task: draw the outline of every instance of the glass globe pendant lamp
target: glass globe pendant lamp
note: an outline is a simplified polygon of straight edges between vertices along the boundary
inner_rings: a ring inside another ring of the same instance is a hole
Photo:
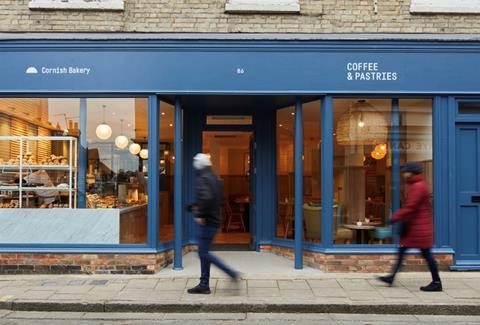
[[[139,152],[141,153],[139,154],[142,159],[148,159],[148,149],[143,149]]]
[[[112,131],[111,127],[107,124],[106,123],[105,112],[106,106],[104,105],[102,105],[103,111],[103,122],[97,126],[96,130],[96,134],[99,139],[103,140],[107,140],[111,137],[112,133]]]
[[[134,155],[140,154],[138,153],[141,151],[141,147],[140,145],[136,143],[131,143],[133,144],[130,144],[129,148],[129,152]]]
[[[123,119],[121,119],[121,131],[120,135],[115,138],[115,145],[120,149],[124,149],[128,146],[129,142],[128,138],[123,134]]]

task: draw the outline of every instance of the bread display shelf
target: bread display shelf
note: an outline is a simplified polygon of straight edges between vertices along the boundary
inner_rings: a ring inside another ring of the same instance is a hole
[[[42,169],[47,170],[52,170],[69,171],[71,166],[67,165],[22,165],[22,169],[25,170],[38,170]],[[0,165],[0,170],[19,170],[21,166],[17,165],[8,165],[2,164],[4,165]]]
[[[10,185],[6,182],[0,185],[0,191],[18,192],[18,208],[23,208],[24,202],[23,198],[29,198],[31,192],[41,196],[43,191],[49,191],[58,194],[43,193],[45,198],[53,195],[64,196],[68,196],[68,208],[77,208],[77,153],[78,149],[77,138],[70,136],[0,136],[0,145],[4,145],[5,141],[14,142],[18,142],[19,154],[7,160],[0,159],[0,175],[13,177],[17,178],[14,184]],[[30,152],[29,148],[35,147],[30,144],[37,141],[59,141],[64,143],[62,151],[64,155],[55,155],[50,153],[50,155],[41,159],[37,159],[34,154],[36,152]],[[57,186],[50,178],[46,171],[59,171],[65,173],[64,177],[63,186]],[[41,182],[32,180],[32,178],[42,178]],[[8,198],[8,194],[14,193],[2,193],[4,198]],[[30,186],[37,183],[40,186]],[[66,204],[60,204],[63,208]]]

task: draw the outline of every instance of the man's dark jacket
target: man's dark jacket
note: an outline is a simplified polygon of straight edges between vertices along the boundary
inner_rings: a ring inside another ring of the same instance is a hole
[[[196,170],[197,181],[196,184],[196,205],[198,209],[198,218],[205,218],[205,225],[210,226],[219,227],[220,223],[220,207],[223,202],[223,185],[219,178],[215,175],[210,167],[206,167],[200,170]]]

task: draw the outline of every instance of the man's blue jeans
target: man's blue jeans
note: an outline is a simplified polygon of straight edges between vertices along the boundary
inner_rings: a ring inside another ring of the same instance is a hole
[[[226,273],[232,278],[237,276],[237,272],[230,268],[222,262],[219,258],[212,254],[210,252],[213,240],[218,228],[210,226],[200,225],[199,228],[198,251],[199,256],[201,264],[201,269],[200,286],[205,288],[209,288],[210,270],[211,263]]]

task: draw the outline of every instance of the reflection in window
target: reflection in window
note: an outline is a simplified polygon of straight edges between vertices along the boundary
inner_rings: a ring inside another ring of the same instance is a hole
[[[160,149],[159,153],[160,175],[159,220],[159,240],[162,242],[173,240],[174,234],[174,160],[174,131],[175,123],[174,119],[175,111],[175,107],[165,102],[160,102]]]
[[[87,100],[87,135],[88,153],[86,182],[87,190],[87,208],[115,208],[120,209],[120,243],[146,243],[147,237],[147,212],[148,146],[148,100],[143,98],[128,98],[114,99],[96,98]]]
[[[277,209],[276,232],[276,236],[284,238],[293,238],[294,233],[293,229],[294,223],[294,137],[295,115],[294,107],[290,107],[277,110],[276,117],[276,151],[277,161],[276,165],[277,181]]]
[[[306,241],[321,242],[321,214],[321,156],[321,131],[320,102],[318,101],[303,104],[303,161],[303,212],[305,235],[304,237]]]
[[[371,234],[378,228],[387,228],[387,218],[391,203],[391,196],[389,191],[391,182],[391,145],[389,136],[391,129],[391,100],[379,100],[375,99],[361,100],[338,99],[334,101],[334,224],[334,243],[367,243],[374,240],[383,241],[391,239],[391,231],[386,234],[387,238],[375,238],[375,234]]]
[[[432,131],[432,100],[428,99],[399,99],[400,115],[400,141],[399,145],[400,153],[400,162],[403,164],[408,161],[416,161],[422,163],[424,170],[424,176],[427,183],[433,186],[433,154]],[[402,195],[404,192],[405,184],[405,180],[401,177],[401,183]],[[401,195],[402,204],[405,196]]]

